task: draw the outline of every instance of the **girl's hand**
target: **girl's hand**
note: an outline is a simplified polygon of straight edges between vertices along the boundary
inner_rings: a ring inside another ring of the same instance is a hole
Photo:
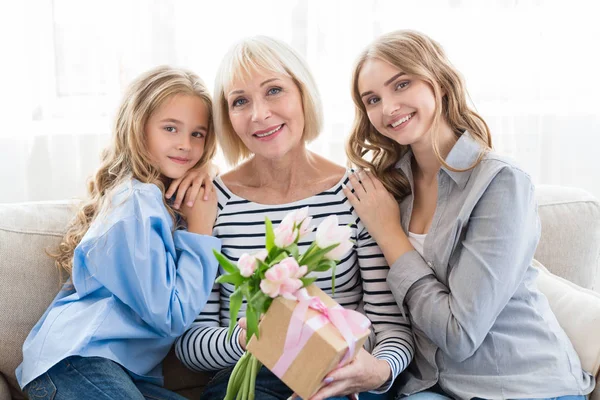
[[[349,175],[350,181],[354,190],[354,194],[349,188],[344,186],[344,193],[356,211],[361,220],[375,241],[378,242],[386,237],[389,232],[401,229],[400,220],[400,211],[399,206],[393,195],[388,192],[383,185],[372,173],[364,171],[359,171]]]
[[[326,386],[324,386],[309,400],[323,400],[332,397],[347,395],[351,399],[358,393],[376,389],[382,386],[391,377],[391,369],[389,365],[386,361],[377,359],[365,350],[361,348],[355,359],[346,365],[331,372],[325,379]]]
[[[197,199],[202,199],[205,201],[209,199],[209,193],[215,190],[212,181],[214,175],[216,175],[216,168],[210,162],[197,169],[191,169],[182,177],[172,181],[168,189],[165,194],[165,198],[171,198],[176,191],[177,194],[172,207],[179,209],[184,202],[188,207],[192,207]]]
[[[192,208],[186,204],[181,208],[181,212],[187,223],[189,232],[206,235],[212,235],[213,227],[216,220],[218,206],[217,203],[217,197],[215,191],[213,190],[206,192],[200,192],[198,196],[205,194],[208,197],[203,202],[196,198]]]

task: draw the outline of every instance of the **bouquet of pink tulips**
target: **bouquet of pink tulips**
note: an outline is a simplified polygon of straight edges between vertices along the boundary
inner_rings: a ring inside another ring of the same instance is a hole
[[[316,239],[304,253],[300,254],[297,243],[315,229],[311,224],[312,217],[308,217],[308,207],[288,213],[280,224],[274,229],[270,220],[266,217],[266,244],[264,249],[254,254],[243,254],[236,265],[215,250],[215,255],[226,273],[218,277],[217,283],[228,283],[235,286],[235,290],[230,297],[230,321],[228,339],[232,333],[244,298],[246,300],[247,344],[255,334],[258,339],[259,331],[258,326],[260,317],[267,312],[273,300],[279,296],[289,299],[296,300],[295,292],[315,282],[316,277],[309,277],[310,273],[332,270],[332,287],[335,287],[335,269],[337,262],[354,244],[350,241],[351,229],[347,226],[339,226],[337,216],[333,215],[329,216],[317,227]],[[262,365],[253,355],[246,351],[234,368],[228,384],[226,399],[254,399],[255,379]]]

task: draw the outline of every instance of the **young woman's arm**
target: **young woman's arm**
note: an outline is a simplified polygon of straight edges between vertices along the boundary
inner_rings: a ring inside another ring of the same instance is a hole
[[[540,230],[533,185],[527,175],[519,169],[507,166],[494,177],[474,208],[462,244],[462,249],[448,277],[448,288],[438,281],[430,268],[419,254],[414,251],[404,254],[391,267],[388,282],[398,302],[407,304],[413,325],[422,331],[443,351],[458,362],[469,358],[481,344],[497,318],[516,290],[530,264],[539,238]]]
[[[212,251],[220,248],[220,241],[214,237],[196,234],[181,230],[171,232],[172,223],[162,200],[160,189],[148,185],[141,188],[134,187],[122,203],[117,202],[111,206],[113,210],[93,224],[86,236],[77,248],[74,255],[73,283],[78,292],[85,293],[101,286],[107,289],[120,301],[126,305],[146,323],[161,335],[175,337],[180,335],[191,325],[198,313],[206,304],[217,270],[218,265]]]

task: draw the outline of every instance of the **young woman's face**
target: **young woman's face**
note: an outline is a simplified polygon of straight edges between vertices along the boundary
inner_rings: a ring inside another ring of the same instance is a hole
[[[270,159],[279,159],[301,144],[305,123],[301,96],[299,88],[290,77],[283,75],[265,71],[256,71],[248,79],[234,81],[225,95],[228,105],[228,113],[233,129],[251,153]]]
[[[187,171],[198,163],[204,151],[205,138],[208,132],[209,120],[209,115],[207,107],[203,100],[197,96],[187,95],[174,95],[168,99],[150,115],[144,127],[149,153],[163,176],[173,179],[177,179],[183,176]]]
[[[434,93],[432,87],[424,81],[402,71],[387,62],[375,58],[366,60],[358,76],[358,90],[370,121],[378,132],[402,145],[415,145],[429,139],[436,106]]]

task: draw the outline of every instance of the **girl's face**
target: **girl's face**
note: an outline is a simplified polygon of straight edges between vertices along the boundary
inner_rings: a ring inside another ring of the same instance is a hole
[[[271,159],[279,159],[288,153],[302,142],[305,121],[300,90],[290,77],[283,75],[265,71],[256,71],[248,79],[234,81],[225,95],[228,105],[228,113],[233,129],[249,150],[256,155]]]
[[[358,77],[358,90],[370,121],[378,132],[402,145],[417,145],[421,143],[430,143],[430,129],[433,121],[436,108],[435,96],[432,87],[424,81],[405,73],[389,63],[379,59],[373,58],[367,60],[363,65]]]
[[[149,152],[155,164],[163,176],[172,179],[177,179],[183,176],[187,171],[198,163],[204,151],[205,138],[208,133],[209,115],[207,107],[203,100],[197,96],[178,94],[168,98],[149,117],[144,128]]]

